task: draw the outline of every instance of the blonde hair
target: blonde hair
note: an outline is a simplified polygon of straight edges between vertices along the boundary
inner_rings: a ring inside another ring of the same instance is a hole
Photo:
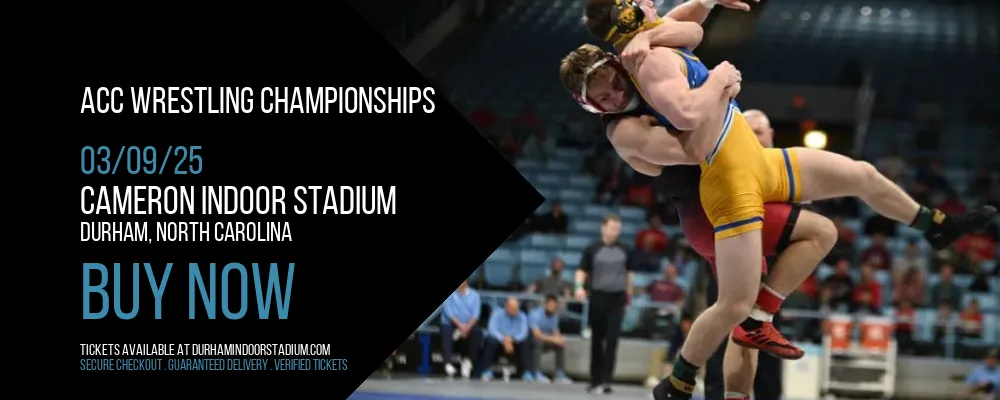
[[[588,84],[590,79],[594,76],[593,71],[588,75],[588,69],[597,62],[607,56],[605,51],[597,46],[590,44],[584,44],[571,52],[561,60],[559,70],[560,80],[565,88],[573,95],[578,95],[581,91],[584,85]]]

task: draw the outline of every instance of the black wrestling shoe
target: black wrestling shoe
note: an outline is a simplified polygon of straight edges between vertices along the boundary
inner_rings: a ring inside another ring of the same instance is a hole
[[[614,390],[608,385],[603,385],[602,389],[602,393],[606,395],[610,395],[614,393]]]
[[[662,380],[653,390],[653,396],[654,400],[665,400],[678,399],[687,400],[691,399],[694,386],[678,380],[675,377],[671,376]],[[689,391],[681,390],[683,388],[691,389]]]
[[[939,250],[947,248],[960,238],[964,234],[983,230],[989,225],[997,214],[997,209],[991,206],[983,206],[969,213],[955,216],[946,216],[939,211],[934,210],[934,225],[924,233],[924,237],[935,250]]]

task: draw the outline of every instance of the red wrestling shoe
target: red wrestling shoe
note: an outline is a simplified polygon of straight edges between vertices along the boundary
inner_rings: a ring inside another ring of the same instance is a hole
[[[746,331],[742,327],[737,326],[732,333],[732,338],[733,342],[741,346],[762,351],[782,359],[795,360],[802,358],[804,355],[804,351],[791,343],[777,330],[771,322],[763,322],[761,328],[750,331]]]

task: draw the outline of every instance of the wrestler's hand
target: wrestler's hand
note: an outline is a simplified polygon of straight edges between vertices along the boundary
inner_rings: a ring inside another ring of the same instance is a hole
[[[635,35],[624,48],[621,53],[621,62],[626,69],[634,74],[638,72],[639,67],[651,50],[650,34],[649,31],[643,31]]]
[[[731,99],[735,99],[741,89],[741,84],[742,83],[738,82],[726,88],[725,91],[727,98]]]
[[[759,3],[760,0],[717,0],[716,3],[726,8],[740,10],[750,12],[752,7],[748,3],[752,1],[754,3]]]
[[[732,64],[726,61],[724,61],[717,65],[709,74],[722,80],[723,86],[727,88],[742,81],[741,72],[735,68]]]

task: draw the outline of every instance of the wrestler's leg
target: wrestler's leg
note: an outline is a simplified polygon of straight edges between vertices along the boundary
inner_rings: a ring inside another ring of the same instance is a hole
[[[734,343],[730,340],[726,348],[723,363],[723,372],[725,385],[726,399],[737,398],[746,398],[752,391],[757,368],[758,350],[746,348],[738,345]]]
[[[687,362],[699,367],[704,364],[730,332],[749,315],[755,303],[760,282],[760,261],[762,256],[761,231],[757,229],[737,235],[716,240],[716,257],[719,292],[718,301],[702,313],[693,323],[686,342],[681,351],[681,355]]]
[[[858,197],[880,214],[886,217],[909,225],[923,232],[934,248],[945,248],[964,233],[984,229],[996,214],[996,209],[988,206],[979,208],[971,213],[960,216],[945,217],[943,213],[920,205],[908,195],[897,185],[877,171],[873,165],[863,161],[857,161],[836,153],[806,148],[794,148],[797,163],[801,194],[797,197],[802,200],[819,200],[838,197],[851,196]]]
[[[838,236],[837,229],[831,220],[814,212],[802,210],[793,228],[790,238],[790,243],[779,255],[773,269],[769,275],[765,286],[783,297],[793,292],[815,269],[836,243]]]

